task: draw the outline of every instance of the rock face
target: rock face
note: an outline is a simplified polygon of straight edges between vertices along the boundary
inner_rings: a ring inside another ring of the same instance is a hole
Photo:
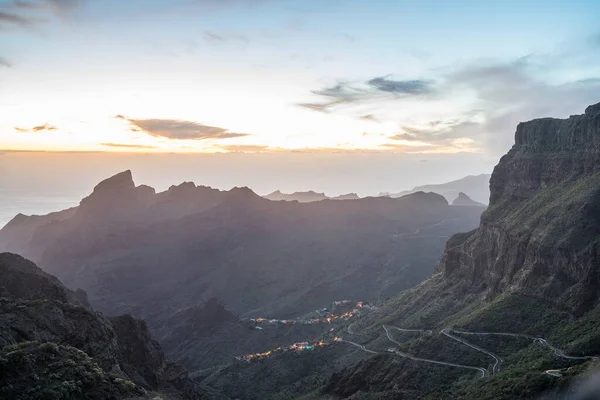
[[[452,203],[453,206],[486,206],[483,204],[475,201],[470,198],[469,196],[462,192],[459,192],[458,196]]]
[[[459,280],[472,290],[482,290],[489,298],[506,291],[518,291],[566,307],[575,313],[585,312],[597,302],[600,286],[600,103],[587,108],[584,115],[572,116],[566,120],[546,118],[519,124],[516,131],[514,147],[498,162],[490,181],[490,206],[482,216],[480,226],[470,233],[457,235],[448,242],[441,269],[448,278]]]
[[[42,347],[35,345],[18,347],[19,351],[32,352],[37,360],[32,369],[42,368],[44,357],[37,357],[40,351],[48,351],[53,357],[66,358],[70,357],[86,363],[86,367],[93,368],[86,360],[91,357],[105,373],[131,380],[141,387],[148,389],[158,389],[169,385],[168,376],[175,376],[176,380],[181,380],[182,372],[174,373],[179,366],[166,363],[160,346],[151,338],[144,321],[125,315],[108,319],[103,314],[89,310],[84,291],[73,292],[63,286],[57,278],[45,273],[34,264],[18,255],[7,253],[0,253],[0,281],[3,285],[0,295],[0,347],[17,346],[22,343],[53,343],[68,347]],[[111,385],[105,378],[99,377],[98,385]],[[85,356],[79,356],[69,348],[85,353]],[[13,371],[17,377],[19,373],[18,368]]]
[[[146,324],[143,320],[137,319],[129,315],[121,315],[123,316],[111,317],[110,321],[117,336],[117,339],[122,370],[135,381],[140,382],[145,382],[148,388],[155,388],[164,383],[165,379],[164,375],[165,359],[159,344],[155,341],[151,337]]]

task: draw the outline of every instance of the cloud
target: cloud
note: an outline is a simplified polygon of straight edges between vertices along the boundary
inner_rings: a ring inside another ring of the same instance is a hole
[[[252,152],[262,152],[269,151],[269,146],[265,145],[224,145],[220,146],[217,146],[220,148],[228,151],[229,152],[245,152],[243,153]]]
[[[298,106],[321,112],[330,112],[340,106],[358,103],[405,98],[412,96],[424,96],[435,92],[433,81],[419,80],[391,80],[389,75],[370,79],[365,82],[339,82],[335,85],[312,91],[313,94],[329,100],[318,102],[304,102],[295,104]]]
[[[313,95],[318,96],[320,101],[297,103],[298,106],[323,113],[344,112],[364,120],[373,120],[371,110],[377,110],[377,115],[385,115],[385,122],[392,121],[397,114],[399,131],[387,138],[390,142],[386,147],[399,149],[411,143],[427,143],[431,145],[426,152],[484,151],[494,157],[505,153],[514,142],[514,131],[519,122],[550,116],[564,118],[574,114],[580,114],[588,105],[600,102],[600,75],[595,68],[582,68],[582,58],[590,63],[597,62],[597,52],[591,52],[592,46],[600,47],[600,35],[586,41],[584,46],[575,50],[570,48],[569,58],[564,51],[548,54],[533,54],[506,61],[477,61],[444,70],[437,70],[434,75],[422,79],[406,80],[392,79],[389,75],[377,77],[361,82],[344,81],[312,91]],[[570,79],[574,67],[576,71],[589,71],[578,79]],[[415,110],[414,118],[409,110]]]
[[[34,132],[45,131],[51,131],[56,130],[58,129],[54,126],[50,125],[47,123],[45,123],[45,124],[37,126],[35,126],[30,130]]]
[[[35,126],[33,127],[28,129],[19,127],[14,127],[14,131],[15,130],[22,133],[34,133],[46,131],[54,131],[58,129],[54,126],[49,124],[50,123],[44,123],[46,124]]]
[[[23,16],[15,13],[0,11],[0,27],[3,25],[14,25],[23,27],[32,25],[36,20],[36,19]]]
[[[242,35],[234,33],[230,33],[226,34],[209,31],[204,31],[203,33],[204,39],[213,44],[223,44],[229,42],[238,42],[246,44],[249,43],[249,39]]]
[[[141,131],[155,137],[162,137],[177,140],[195,140],[218,139],[223,139],[249,136],[249,134],[232,132],[227,129],[203,124],[191,121],[164,119],[135,119],[127,118],[122,115],[118,115],[114,117],[128,122],[132,131]]]
[[[453,130],[465,137],[477,138],[492,154],[503,154],[513,143],[515,129],[518,123],[541,117],[568,117],[569,115],[581,113],[588,105],[596,103],[600,100],[600,77],[591,77],[584,79],[562,82],[547,81],[540,78],[554,62],[552,57],[528,56],[504,63],[471,64],[448,75],[445,90],[449,92],[464,89],[474,92],[477,100],[477,110],[472,111],[478,117],[469,124],[457,125]]]
[[[146,145],[130,144],[110,143],[100,143],[100,145],[109,147],[126,148],[131,148],[148,149],[155,148],[155,146]]]
[[[372,114],[366,114],[359,117],[359,118],[363,120],[371,121],[376,122],[381,122]]]
[[[12,63],[11,63],[6,59],[2,57],[0,57],[0,67],[5,67],[9,68],[12,67]]]
[[[205,31],[203,35],[205,39],[211,42],[221,42],[225,41],[225,38],[222,36],[215,33],[209,31]]]
[[[36,1],[20,0],[14,0],[0,11],[0,30],[5,27],[15,27],[28,28],[41,23],[46,23],[50,20],[39,16],[41,11],[46,16],[60,16],[73,10],[84,2],[84,0],[40,0]]]
[[[83,3],[83,0],[46,0],[47,4],[56,12],[67,12],[72,10],[79,6]]]
[[[43,8],[43,4],[30,1],[14,0],[13,4],[16,8],[25,9],[38,9]]]
[[[57,13],[63,12],[70,11],[79,6],[85,1],[83,0],[40,0],[36,1],[30,0],[14,0],[13,3],[14,8],[18,9],[27,10],[37,10],[50,9]]]
[[[434,90],[433,89],[431,81],[417,80],[397,81],[388,79],[387,77],[378,77],[370,80],[367,83],[376,89],[380,91],[391,93],[399,94],[414,95],[430,93]]]

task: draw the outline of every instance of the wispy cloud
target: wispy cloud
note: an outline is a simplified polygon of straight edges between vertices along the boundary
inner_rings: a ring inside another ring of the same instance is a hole
[[[6,58],[2,57],[0,57],[0,67],[5,67],[9,68],[12,67],[12,63],[9,62]]]
[[[242,133],[232,132],[224,128],[206,125],[197,122],[180,120],[166,119],[136,119],[128,118],[122,115],[118,115],[114,117],[128,122],[131,130],[137,132],[141,131],[155,137],[162,137],[177,140],[195,140],[218,139],[224,139],[248,136],[250,135],[246,133]]]
[[[15,0],[4,6],[0,12],[0,29],[14,27],[29,28],[41,24],[49,22],[48,17],[55,16],[60,16],[73,10],[84,2],[84,0],[40,0],[36,1],[20,0]]]
[[[372,114],[366,114],[359,117],[360,119],[368,121],[379,122],[379,119],[377,118]]]
[[[11,25],[24,27],[32,25],[35,22],[41,20],[37,19],[28,17],[15,13],[3,11],[0,11],[0,28],[4,25]]]
[[[341,82],[311,92],[322,100],[296,104],[314,111],[326,113],[346,113],[363,120],[374,120],[372,110],[377,109],[377,114],[386,116],[385,121],[392,121],[398,114],[398,132],[387,137],[389,142],[385,147],[399,149],[417,143],[426,143],[431,145],[426,152],[485,151],[492,155],[502,154],[512,145],[514,129],[519,122],[547,116],[565,117],[582,111],[586,106],[600,101],[600,75],[590,72],[587,77],[577,80],[565,81],[563,72],[572,66],[568,62],[574,57],[565,57],[563,53],[527,55],[507,62],[497,61],[476,61],[442,72],[438,70],[432,75],[423,79],[403,80],[393,79],[389,76],[376,77],[363,82]],[[591,38],[579,51],[589,57],[600,44],[600,35]],[[395,112],[405,106],[421,115],[413,119],[408,112]],[[430,121],[426,121],[428,106],[433,110]]]
[[[50,123],[45,123],[45,124],[32,127],[33,128],[28,128],[14,127],[14,131],[15,130],[22,133],[35,133],[47,131],[54,131],[58,129],[54,126],[49,124]]]
[[[269,146],[265,145],[222,145],[218,147],[229,152],[241,152],[248,153],[261,152],[270,151]]]
[[[339,82],[335,85],[312,91],[312,93],[326,100],[318,102],[307,102],[297,103],[298,106],[321,112],[330,112],[340,106],[357,103],[405,98],[412,96],[423,96],[435,92],[434,82],[427,80],[396,80],[390,79],[390,75],[370,79],[365,82]]]
[[[600,77],[591,77],[587,79],[556,83],[539,79],[540,71],[538,65],[544,65],[552,60],[545,60],[544,64],[532,57],[523,57],[507,63],[475,64],[456,71],[447,77],[447,91],[451,92],[461,87],[476,93],[478,118],[469,124],[457,125],[448,134],[461,134],[466,137],[476,138],[492,152],[504,153],[513,142],[513,135],[516,125],[520,122],[547,116],[565,116],[582,111],[587,105],[600,102]]]
[[[239,34],[233,33],[218,33],[210,31],[204,31],[203,36],[205,40],[213,44],[223,44],[229,42],[237,42],[246,44],[249,43],[249,39],[245,36]]]
[[[147,149],[151,149],[156,147],[154,146],[146,145],[132,144],[112,143],[100,143],[100,145],[108,147],[123,148],[130,148]]]
[[[374,88],[380,91],[385,92],[404,95],[416,95],[430,93],[433,91],[432,81],[416,80],[399,81],[388,79],[388,77],[378,77],[370,80],[367,83]]]

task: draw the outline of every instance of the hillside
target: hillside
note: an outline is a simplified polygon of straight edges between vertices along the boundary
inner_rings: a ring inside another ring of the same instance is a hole
[[[397,193],[381,193],[380,196],[386,196],[394,198],[400,197],[420,191],[428,192],[432,192],[440,194],[446,198],[448,202],[451,202],[459,196],[460,192],[466,193],[470,198],[479,203],[488,204],[490,196],[490,192],[489,183],[491,175],[487,174],[479,174],[481,175],[469,176],[453,181],[439,184],[431,184],[414,187],[412,190],[408,190]]]
[[[89,308],[83,291],[73,292],[65,287],[54,277],[45,273],[30,261],[12,253],[0,253],[0,274],[2,285],[0,292],[0,398],[24,399],[58,398],[69,399],[111,399],[144,396],[148,394],[147,390],[168,392],[175,398],[197,399],[202,398],[201,389],[187,377],[187,372],[183,366],[166,361],[159,345],[150,337],[145,322],[126,315],[110,318]]]

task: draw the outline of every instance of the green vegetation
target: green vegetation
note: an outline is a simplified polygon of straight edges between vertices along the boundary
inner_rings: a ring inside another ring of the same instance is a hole
[[[136,386],[133,382],[108,374],[99,367],[97,363],[85,353],[73,347],[59,345],[55,343],[26,342],[8,346],[0,348],[0,398],[19,400],[57,400],[83,399],[88,400],[129,397],[143,395],[144,391]]]

